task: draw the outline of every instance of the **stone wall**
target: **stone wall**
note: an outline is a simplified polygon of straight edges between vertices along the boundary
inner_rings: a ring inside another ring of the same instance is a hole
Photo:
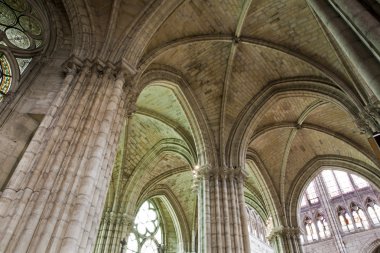
[[[346,253],[359,253],[366,249],[369,245],[380,238],[380,226],[379,228],[364,231],[351,233],[349,234],[343,235],[343,241],[346,249]],[[333,238],[330,238],[325,240],[314,242],[303,246],[304,253],[325,253],[327,252],[332,253],[338,252],[337,247],[335,246]],[[371,251],[367,253],[372,253]]]

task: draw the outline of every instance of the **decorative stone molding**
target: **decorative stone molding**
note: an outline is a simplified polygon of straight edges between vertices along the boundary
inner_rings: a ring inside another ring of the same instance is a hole
[[[243,182],[246,177],[248,176],[244,169],[239,167],[228,167],[217,169],[213,168],[209,165],[205,165],[198,168],[194,168],[192,172],[193,172],[193,184],[192,188],[195,192],[199,185],[200,181],[205,180],[210,180],[218,178],[223,179],[236,179],[240,182]]]
[[[277,237],[294,237],[298,238],[300,234],[300,229],[297,227],[288,227],[280,226],[278,227],[274,227],[268,236],[268,240],[271,241],[275,239]]]
[[[355,122],[357,126],[360,130],[362,134],[366,134],[369,138],[374,133],[380,131],[380,106],[375,104],[368,104],[364,109],[357,117],[356,121]]]

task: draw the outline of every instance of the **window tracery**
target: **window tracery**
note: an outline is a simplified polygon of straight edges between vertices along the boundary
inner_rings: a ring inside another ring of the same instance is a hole
[[[310,217],[306,216],[305,216],[304,220],[304,224],[306,232],[306,237],[309,242],[311,242],[315,240],[318,240],[318,236],[317,232],[316,227],[313,221]]]
[[[370,217],[374,225],[376,225],[380,224],[380,208],[378,204],[371,198],[367,198],[366,203],[367,209]]]
[[[338,215],[341,225],[343,231],[345,232],[349,232],[354,231],[354,227],[352,219],[350,215],[347,211],[346,209],[341,206],[338,206],[337,211]]]
[[[148,200],[142,204],[137,214],[135,219],[132,233],[129,235],[127,243],[127,253],[160,253],[163,246],[163,232],[160,219],[159,214],[156,207],[152,202]]]
[[[0,0],[0,92],[0,101],[2,101],[21,74],[24,72],[34,56],[39,54],[42,50],[44,38],[44,29],[40,18],[38,14],[31,4],[25,0]]]
[[[331,235],[329,227],[325,217],[322,213],[318,212],[316,216],[317,223],[317,227],[319,231],[319,235],[321,239],[324,239],[330,237]]]
[[[371,185],[368,181],[361,177],[344,171],[328,169],[324,169],[320,174],[316,176],[306,188],[300,200],[300,207],[299,219],[304,232],[301,236],[301,240],[304,244],[313,243],[317,241],[332,238],[332,233],[337,233],[343,236],[350,233],[363,231],[380,226],[380,206],[376,203],[379,201],[380,191]]]
[[[358,228],[363,228],[368,229],[369,227],[369,225],[366,217],[363,211],[356,203],[352,202],[350,206],[351,211],[355,225]]]

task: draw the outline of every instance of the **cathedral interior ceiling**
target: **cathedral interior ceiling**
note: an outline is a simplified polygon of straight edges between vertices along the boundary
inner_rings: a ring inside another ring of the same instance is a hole
[[[133,0],[95,1],[83,0],[63,0],[65,7],[74,6],[85,13],[81,20],[70,17],[73,26],[81,26],[80,22],[89,24],[83,30],[94,36],[89,39],[92,46],[105,60],[115,61],[122,56],[140,76],[154,66],[169,68],[178,72],[188,84],[198,103],[212,136],[215,147],[209,147],[223,154],[236,121],[257,95],[274,82],[290,79],[320,80],[333,87],[357,96],[351,71],[342,61],[342,56],[335,49],[335,41],[326,35],[324,30],[304,0],[259,0],[255,1],[231,0],[191,0],[187,1],[169,0],[165,1]],[[316,156],[331,155],[343,156],[362,161],[372,166],[378,165],[370,153],[370,149],[365,136],[358,131],[352,114],[326,97],[313,96],[299,92],[272,100],[269,95],[258,115],[251,115],[255,122],[248,131],[253,132],[248,145],[261,159],[277,192],[282,194],[284,199],[291,181],[299,174],[307,163]],[[146,87],[138,96],[136,113],[128,120],[128,129],[125,135],[125,160],[123,164],[126,180],[136,173],[144,178],[137,189],[142,190],[148,182],[161,173],[187,167],[189,171],[170,174],[154,184],[166,184],[189,212],[193,212],[195,203],[193,198],[188,196],[191,178],[190,167],[197,163],[196,145],[192,123],[177,94],[171,89],[157,83]],[[193,156],[193,164],[181,155],[176,154],[175,148],[158,154],[153,152],[156,144],[172,138],[184,145],[187,152]],[[138,165],[149,155],[158,157],[151,166],[142,167]],[[85,35],[77,34],[74,45],[79,46]],[[136,168],[147,172],[135,172]],[[255,178],[249,183],[255,186]]]

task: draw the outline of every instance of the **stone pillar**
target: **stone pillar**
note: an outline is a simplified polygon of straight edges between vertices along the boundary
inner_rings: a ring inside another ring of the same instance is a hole
[[[336,40],[345,54],[373,92],[379,101],[380,99],[380,62],[376,57],[360,39],[346,22],[334,8],[331,2],[318,0],[307,0],[308,3],[315,12],[323,24]],[[353,1],[342,1],[346,4]]]
[[[359,0],[353,0],[349,1],[343,0],[330,0],[335,8],[350,26],[356,33],[358,37],[362,40],[377,58],[380,59],[380,23],[363,5]]]
[[[110,253],[120,253],[120,241],[124,239],[127,240],[129,235],[132,230],[134,218],[132,217],[127,217],[125,214],[106,211],[103,215],[96,242],[96,246],[94,252],[97,253],[101,253],[105,252]]]
[[[91,252],[94,245],[109,181],[111,174],[120,132],[125,112],[125,64],[118,68],[111,64],[105,64],[99,61],[82,63],[78,59],[69,64],[70,69],[63,83],[61,90],[38,129],[3,193],[0,199],[0,252],[68,252]],[[75,73],[77,67],[81,67],[81,72]]]
[[[341,233],[341,226],[339,222],[337,213],[336,212],[332,206],[331,207],[330,201],[328,198],[329,194],[327,189],[324,183],[323,184],[323,179],[321,175],[316,176],[316,181],[317,187],[320,192],[319,196],[323,208],[326,212],[328,219],[329,226],[331,229],[331,235],[334,240],[334,243],[336,247],[336,250],[340,253],[345,253],[347,252]]]
[[[203,167],[196,172],[195,177],[198,188],[198,217],[199,221],[198,232],[198,252],[217,253],[250,253],[248,224],[245,204],[243,191],[244,185],[244,176],[242,170],[230,168],[226,169],[214,170],[207,167]]]
[[[282,227],[276,227],[272,229],[271,233],[268,237],[268,239],[271,243],[271,244],[276,251],[276,252],[293,253],[302,253],[302,249],[300,241],[300,232],[298,227],[284,227],[280,226]]]

